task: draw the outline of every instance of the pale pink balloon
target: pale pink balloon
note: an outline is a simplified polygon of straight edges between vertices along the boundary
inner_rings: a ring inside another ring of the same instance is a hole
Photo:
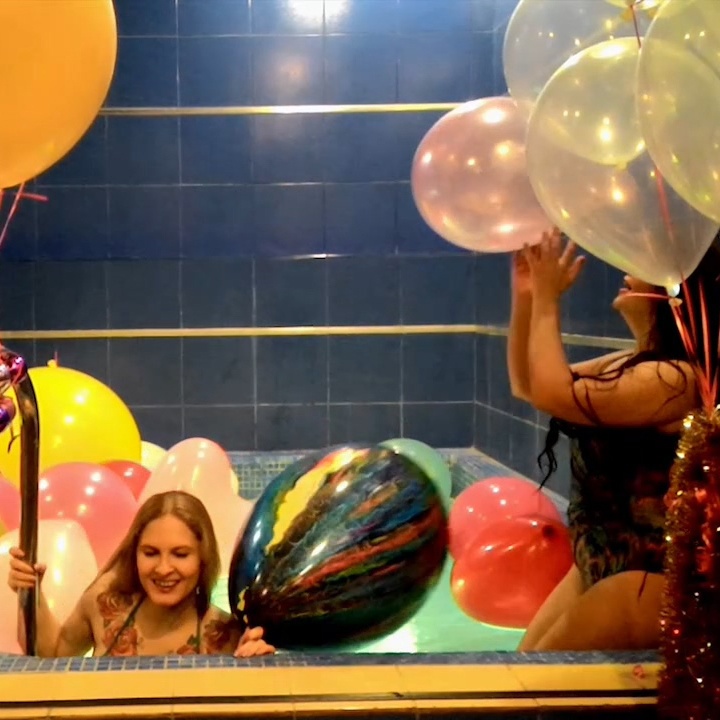
[[[226,452],[215,442],[202,438],[191,438],[182,441],[169,449],[152,472],[139,497],[140,504],[153,495],[172,490],[181,490],[189,493],[201,500],[209,511],[234,496],[231,483],[232,467]]]
[[[242,536],[253,508],[254,503],[237,496],[231,496],[226,502],[213,508],[210,512],[220,552],[222,569],[221,574],[226,576],[229,572],[230,564],[234,550]]]
[[[10,531],[18,528],[20,524],[21,508],[21,498],[18,489],[11,483],[0,476],[0,526],[6,531]]]
[[[60,519],[77,521],[86,532],[100,567],[108,560],[128,531],[139,505],[121,477],[106,466],[87,463],[66,463],[48,469],[41,475],[39,483],[39,516],[40,520]]]
[[[97,576],[98,566],[86,533],[77,522],[63,520],[43,520],[38,523],[38,562],[46,564],[47,568],[42,584],[42,588],[51,610],[59,622],[63,622],[71,613],[84,591]],[[7,581],[9,570],[9,548],[19,545],[19,531],[15,530],[0,537],[0,652],[8,646],[12,647],[17,637],[17,595],[9,588]],[[11,649],[7,652],[18,651]]]
[[[467,249],[482,252],[506,252],[537,243],[550,223],[536,198],[528,177],[525,152],[526,119],[512,98],[492,97],[466,103],[441,118],[422,139],[413,161],[411,181],[414,199],[420,213],[429,226],[448,242]]]

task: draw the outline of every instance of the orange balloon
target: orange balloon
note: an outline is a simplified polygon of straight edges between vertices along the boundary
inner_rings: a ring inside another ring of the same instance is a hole
[[[70,151],[90,127],[105,99],[113,76],[117,52],[117,25],[112,0],[1,0],[0,9],[0,93],[3,111],[0,115],[0,189],[14,186],[33,178],[53,165]]]

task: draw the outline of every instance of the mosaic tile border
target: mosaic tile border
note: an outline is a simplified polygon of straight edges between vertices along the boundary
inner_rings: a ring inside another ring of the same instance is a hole
[[[269,482],[289,464],[301,458],[307,451],[293,451],[278,453],[269,452],[261,453],[244,453],[238,452],[230,453],[230,458],[240,482],[240,495],[251,500],[258,497]],[[444,448],[438,450],[450,467],[453,481],[453,496],[457,496],[463,490],[479,479],[497,476],[526,478],[516,471],[502,464],[490,457],[474,449],[460,448]],[[553,501],[562,514],[567,510],[567,500],[553,491],[546,489],[544,491]]]
[[[612,653],[592,652],[534,653],[530,654],[497,652],[430,654],[374,654],[330,655],[303,653],[280,652],[276,655],[249,659],[238,659],[228,656],[188,656],[109,658],[68,658],[44,659],[22,656],[0,655],[0,673],[35,673],[141,671],[246,667],[328,667],[379,666],[478,665],[482,666],[501,665],[638,665],[659,663],[659,655],[654,652],[622,652]]]

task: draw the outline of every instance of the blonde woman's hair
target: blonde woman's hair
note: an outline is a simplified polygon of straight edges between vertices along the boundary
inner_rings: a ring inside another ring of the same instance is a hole
[[[168,515],[175,517],[184,523],[196,537],[199,543],[200,569],[196,600],[198,612],[202,615],[206,612],[210,605],[211,594],[220,573],[220,557],[217,541],[210,516],[202,502],[194,496],[183,491],[169,491],[149,497],[139,509],[126,536],[100,572],[98,578],[112,572],[110,590],[129,595],[142,592],[137,566],[137,551],[141,536],[148,524],[155,520]]]

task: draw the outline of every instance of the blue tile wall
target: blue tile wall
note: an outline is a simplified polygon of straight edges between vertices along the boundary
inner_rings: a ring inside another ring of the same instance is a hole
[[[404,432],[440,445],[471,446],[474,436],[475,343],[472,335],[374,335],[287,337],[52,339],[52,331],[184,328],[473,324],[476,312],[475,258],[443,242],[423,224],[412,202],[408,179],[414,149],[442,112],[250,115],[223,114],[220,108],[250,105],[382,104],[455,102],[504,91],[495,29],[506,20],[507,8],[496,0],[116,0],[120,54],[106,109],[71,154],[33,183],[33,189],[49,198],[46,203],[23,202],[0,256],[0,330],[48,332],[49,338],[11,342],[33,362],[44,363],[57,352],[62,363],[87,371],[112,385],[131,406],[146,439],[167,445],[187,435],[209,435],[232,450],[301,448],[350,439],[378,440]],[[211,108],[193,116],[162,113],[172,108]],[[157,108],[141,115],[117,114],[122,108]]]
[[[459,102],[506,91],[500,59],[504,29],[517,0],[116,0],[120,39],[115,78],[104,110],[72,153],[31,184],[48,202],[23,201],[0,255],[0,331],[48,331],[49,338],[11,341],[31,362],[44,363],[57,351],[62,363],[84,370],[111,384],[132,407],[146,439],[166,446],[190,434],[213,437],[231,450],[298,449],[346,440],[378,440],[403,433],[442,446],[478,446],[528,474],[540,439],[541,420],[510,398],[504,371],[504,339],[452,333],[285,337],[52,339],[53,330],[248,328],[503,324],[507,323],[507,257],[475,257],[442,241],[419,217],[408,183],[412,156],[422,136],[444,112],[436,110],[336,114],[323,111],[321,105]],[[613,334],[601,300],[608,273],[599,265],[569,300],[568,329],[585,334]],[[263,105],[319,106],[312,112],[236,115],[226,108]],[[170,114],[179,108],[193,109],[196,114]]]

